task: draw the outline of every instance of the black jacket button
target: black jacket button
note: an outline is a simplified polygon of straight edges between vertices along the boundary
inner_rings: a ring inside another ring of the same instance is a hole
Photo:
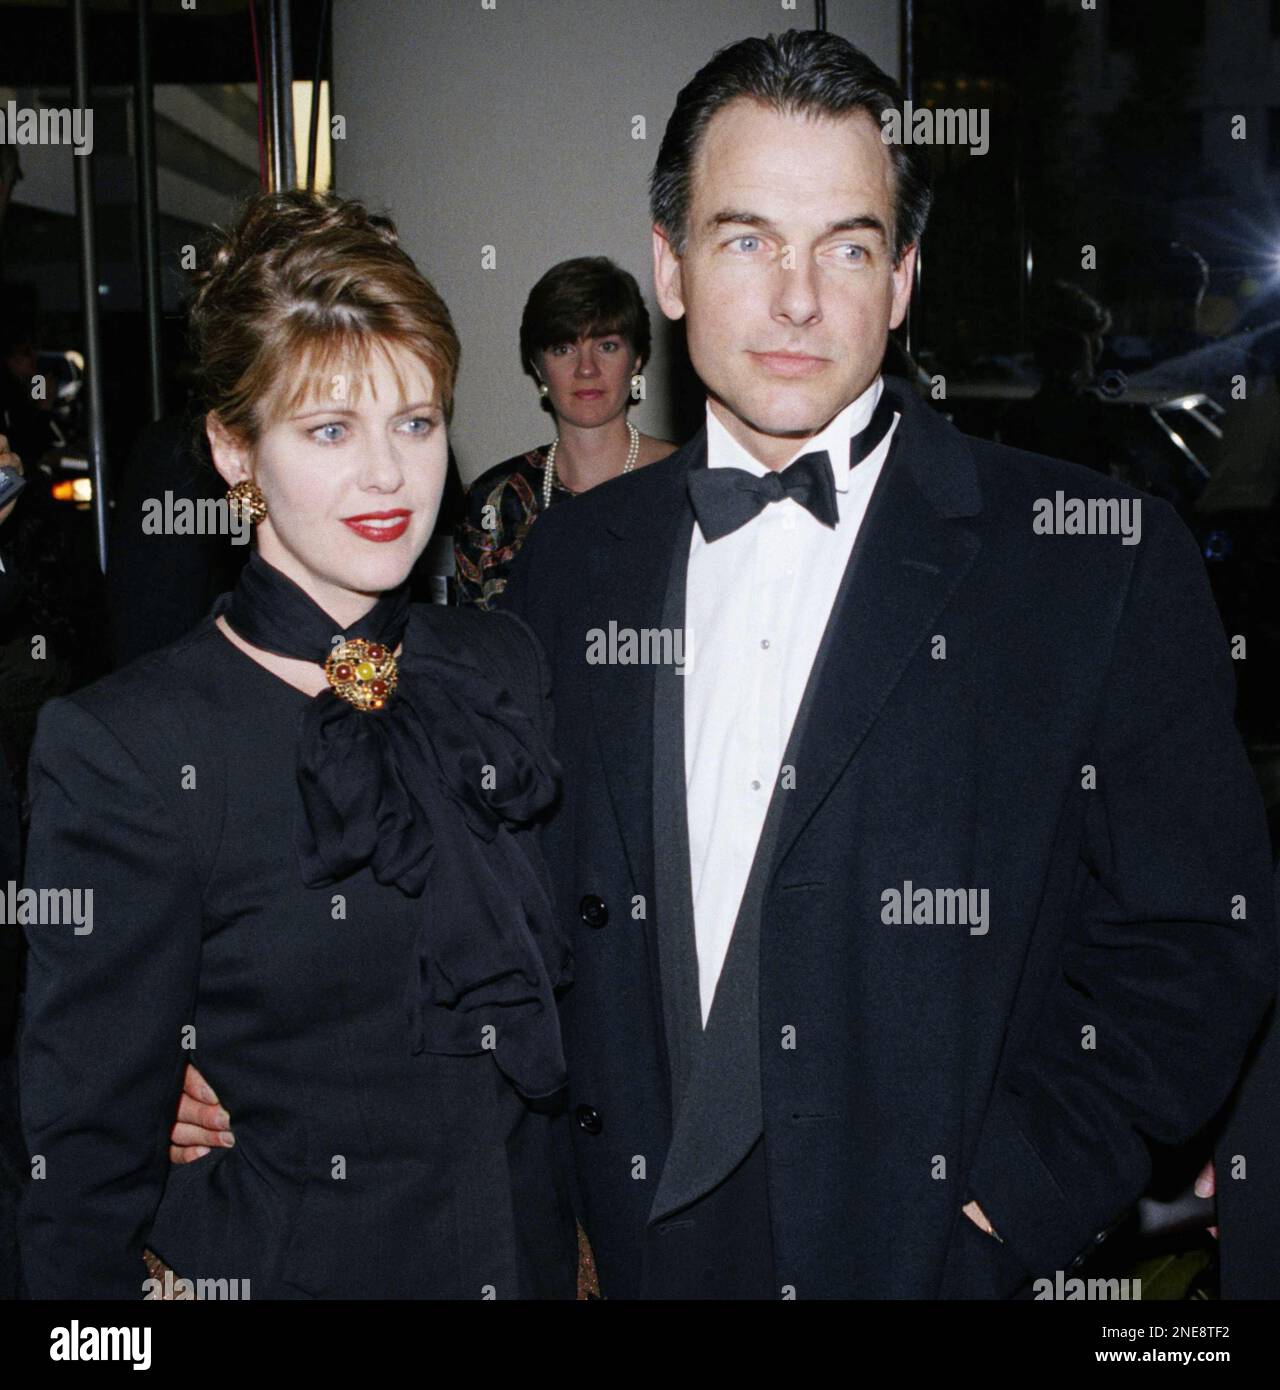
[[[575,1112],[575,1119],[580,1129],[589,1134],[594,1135],[599,1134],[603,1128],[601,1116],[595,1109],[587,1105],[579,1105]]]
[[[598,895],[588,894],[580,900],[579,907],[580,915],[584,923],[593,928],[600,928],[607,924],[609,914],[607,906]]]

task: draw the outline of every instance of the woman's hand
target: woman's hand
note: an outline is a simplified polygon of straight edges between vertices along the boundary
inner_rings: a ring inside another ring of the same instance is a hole
[[[9,450],[8,439],[0,434],[0,468],[14,468],[20,475],[24,472],[21,459]],[[4,523],[13,510],[16,504],[16,499],[0,509],[0,526]]]
[[[203,1157],[213,1147],[232,1147],[235,1142],[230,1126],[230,1115],[219,1105],[217,1096],[196,1068],[188,1063],[184,1079],[184,1090],[180,1100],[176,1121],[171,1131],[170,1158],[172,1163],[187,1163]]]

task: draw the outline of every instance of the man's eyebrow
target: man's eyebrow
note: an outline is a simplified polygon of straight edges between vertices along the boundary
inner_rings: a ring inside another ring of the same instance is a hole
[[[709,231],[725,225],[745,225],[776,233],[778,229],[772,221],[762,215],[746,210],[721,210],[710,217],[705,225]],[[878,233],[887,243],[888,233],[883,221],[875,216],[865,214],[836,220],[829,224],[821,234],[825,236],[844,231],[868,230]]]

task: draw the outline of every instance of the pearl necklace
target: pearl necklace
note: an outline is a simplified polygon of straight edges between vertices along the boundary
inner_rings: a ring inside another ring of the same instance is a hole
[[[543,508],[549,508],[555,477],[555,458],[559,440],[558,435],[548,451],[544,467],[542,494]],[[640,431],[628,420],[629,444],[627,456],[622,470],[623,474],[633,471],[638,460],[640,445]]]

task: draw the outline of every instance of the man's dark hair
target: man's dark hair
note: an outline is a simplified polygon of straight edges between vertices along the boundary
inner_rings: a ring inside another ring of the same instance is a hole
[[[530,292],[522,317],[520,333],[520,351],[523,370],[536,377],[540,376],[536,368],[538,354],[551,346],[575,342],[581,337],[603,337],[615,333],[624,338],[644,369],[651,349],[650,318],[635,277],[605,257],[581,257],[560,262],[545,273]]]
[[[651,219],[664,231],[677,254],[683,254],[687,243],[691,169],[705,131],[714,115],[731,101],[748,97],[782,114],[841,116],[864,110],[880,127],[883,112],[902,109],[903,95],[897,84],[861,51],[842,38],[829,32],[792,30],[779,35],[748,38],[718,51],[681,91],[668,123],[650,181]],[[930,165],[922,146],[894,143],[888,146],[895,173],[895,207],[891,239],[894,264],[922,236],[932,198]]]

